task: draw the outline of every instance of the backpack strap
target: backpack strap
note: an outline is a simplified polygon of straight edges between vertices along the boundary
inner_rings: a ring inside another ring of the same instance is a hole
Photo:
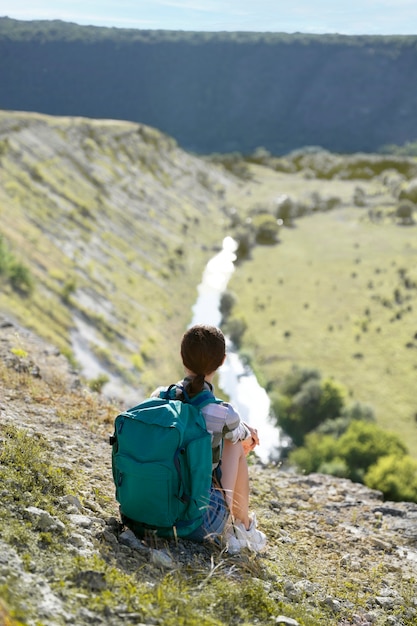
[[[161,392],[161,397],[165,399],[177,399],[175,395],[171,394],[173,389],[180,389],[183,397],[182,401],[186,403],[201,409],[205,406],[211,403],[220,403],[223,401],[215,397],[211,390],[207,389],[204,389],[192,398],[189,397],[184,387],[181,385],[174,383],[169,386],[165,391]]]

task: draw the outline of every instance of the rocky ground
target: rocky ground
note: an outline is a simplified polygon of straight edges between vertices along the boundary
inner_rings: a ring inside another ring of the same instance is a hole
[[[245,555],[233,557],[217,550],[183,541],[145,544],[120,526],[114,495],[108,439],[117,407],[110,407],[85,392],[75,372],[70,371],[64,358],[55,350],[9,320],[0,317],[0,359],[3,375],[0,379],[0,455],[4,444],[6,427],[13,424],[35,437],[43,436],[49,442],[50,462],[75,479],[73,493],[59,497],[58,513],[31,504],[29,495],[24,504],[8,482],[5,466],[1,464],[3,512],[0,518],[0,595],[4,600],[4,607],[0,609],[0,624],[17,624],[59,626],[63,624],[143,624],[140,611],[134,610],[121,598],[118,605],[94,606],[90,599],[103,593],[108,583],[100,567],[94,567],[94,560],[102,559],[124,575],[135,576],[152,587],[169,571],[188,571],[197,565],[210,576],[252,575],[261,581],[268,596],[279,608],[266,624],[392,625],[397,626],[417,624],[417,504],[384,502],[380,493],[349,481],[321,475],[300,476],[277,467],[263,467],[255,462],[251,467],[252,505],[269,539],[267,553],[254,559]],[[19,526],[38,541],[17,540]],[[61,550],[45,548],[45,535],[54,547],[57,539]],[[282,607],[292,607],[291,618]],[[307,617],[322,612],[322,619]],[[16,531],[10,532],[11,523],[17,523]],[[146,623],[166,623],[155,619]],[[13,386],[7,372],[13,375]],[[75,397],[78,413],[74,412]]]

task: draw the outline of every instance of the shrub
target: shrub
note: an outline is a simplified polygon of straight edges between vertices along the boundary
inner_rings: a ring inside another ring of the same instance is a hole
[[[91,390],[98,393],[101,393],[104,386],[108,381],[109,383],[109,377],[105,374],[99,374],[96,378],[89,380],[88,385]]]
[[[242,317],[230,318],[225,325],[225,330],[229,337],[232,342],[236,348],[240,348],[242,339],[247,327],[246,321]]]
[[[342,416],[347,418],[350,420],[362,420],[368,422],[375,422],[375,416],[374,411],[372,407],[366,404],[359,402],[355,402],[350,405],[342,409]]]
[[[276,219],[271,215],[267,213],[262,213],[264,214],[254,216],[253,221],[253,225],[255,232],[255,239],[257,243],[264,245],[272,245],[278,242],[279,225]]]
[[[219,310],[222,316],[223,321],[226,321],[230,316],[237,299],[235,294],[230,291],[226,291],[222,293],[220,300]]]
[[[301,389],[293,395],[287,407],[286,411],[281,407],[273,407],[275,411],[279,416],[279,424],[287,435],[291,437],[295,445],[302,445],[306,434],[312,431],[325,421],[339,417],[343,406],[345,393],[341,386],[330,380],[321,381],[315,378],[311,378],[302,384]]]
[[[386,431],[374,424],[360,421],[353,421],[346,432],[341,436],[337,443],[337,454],[334,456],[339,456],[345,460],[349,469],[349,475],[351,479],[363,482],[364,477],[369,468],[377,462],[380,457],[391,455],[400,456],[407,453],[406,447],[395,434]]]
[[[25,295],[32,293],[34,286],[33,279],[29,269],[22,263],[18,261],[8,247],[4,238],[0,234],[0,275],[3,275],[7,279],[14,290]]]
[[[330,461],[326,461],[321,464],[318,469],[318,472],[335,476],[342,478],[346,478],[349,474],[349,470],[345,460],[339,457],[333,457]]]
[[[61,294],[63,302],[67,304],[70,304],[71,299],[71,295],[76,291],[76,286],[77,288],[75,277],[74,279],[73,277],[66,280],[62,288]]]
[[[251,250],[254,245],[254,238],[251,232],[246,230],[238,232],[234,237],[237,242],[236,257],[237,262],[250,258]]]
[[[340,437],[348,428],[351,422],[351,418],[347,416],[341,416],[336,418],[326,420],[317,427],[316,432],[320,434],[326,435],[330,435],[336,438]]]
[[[304,446],[297,448],[290,452],[289,457],[290,463],[294,463],[297,467],[307,473],[317,472],[322,465],[335,460],[335,441],[333,437],[319,434],[315,432],[306,435]]]
[[[26,266],[19,262],[14,260],[10,265],[8,273],[9,280],[10,284],[14,290],[20,292],[24,294],[29,294],[33,292],[34,285],[33,280],[31,274],[29,270]]]
[[[365,476],[364,482],[368,487],[382,491],[385,497],[391,500],[398,501],[410,501],[417,502],[417,460],[413,459],[409,456],[398,457],[397,455],[381,456],[376,463],[370,467]]]
[[[13,493],[4,494],[5,500],[13,498],[26,506],[30,504],[48,507],[53,499],[66,493],[73,477],[71,470],[63,471],[59,468],[53,467],[50,463],[50,447],[46,438],[41,435],[31,434],[13,426],[5,425],[2,429],[2,436],[0,448],[0,465],[7,476],[9,484],[13,484]]]
[[[403,200],[398,206],[396,210],[396,215],[401,225],[411,225],[414,223],[413,216],[414,209],[414,205],[411,201]]]
[[[281,194],[276,200],[276,218],[282,220],[285,226],[293,226],[293,221],[296,216],[296,204],[292,198],[286,194]]]
[[[140,354],[136,353],[131,356],[131,361],[133,365],[134,368],[138,371],[143,371],[145,367],[145,363],[142,354]]]

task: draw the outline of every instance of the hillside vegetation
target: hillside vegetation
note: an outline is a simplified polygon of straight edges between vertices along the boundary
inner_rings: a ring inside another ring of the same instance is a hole
[[[4,112],[0,114],[0,309],[54,344],[89,378],[91,387],[104,390],[130,403],[162,382],[174,380],[181,374],[177,352],[178,340],[189,322],[203,268],[227,234],[239,240],[239,262],[229,287],[234,304],[225,327],[251,363],[272,399],[293,366],[314,368],[344,386],[348,403],[357,401],[371,406],[379,425],[398,434],[416,458],[417,434],[415,384],[417,365],[415,204],[415,158],[367,155],[346,156],[307,151],[274,160],[259,152],[257,162],[242,162],[229,154],[213,163],[180,151],[173,140],[153,129],[131,123]]]
[[[0,468],[2,489],[1,532],[0,620],[11,626],[103,623],[184,625],[285,624],[292,626],[414,626],[416,619],[416,503],[384,501],[381,491],[321,474],[304,475],[251,461],[251,505],[268,537],[268,551],[258,558],[246,553],[233,557],[219,549],[185,542],[138,541],[121,527],[114,495],[108,439],[116,415],[132,396],[136,401],[159,382],[171,382],[178,374],[178,339],[189,322],[203,268],[227,234],[238,241],[238,259],[226,301],[224,325],[273,398],[292,366],[317,368],[324,376],[346,386],[348,398],[373,405],[378,423],[397,432],[415,458],[417,451],[414,384],[417,365],[415,314],[417,291],[415,224],[416,159],[370,155],[346,156],[307,150],[274,160],[261,151],[247,162],[231,155],[202,160],[179,149],[174,140],[152,128],[128,122],[49,117],[37,114],[0,112]],[[110,404],[100,393],[107,376],[111,380],[103,389],[119,393]],[[76,362],[87,378],[79,378]]]
[[[377,151],[386,144],[400,145],[417,140],[416,111],[417,91],[416,36],[398,37],[319,35],[272,33],[195,33],[90,27],[56,21],[24,22],[1,17],[0,22],[0,83],[5,86],[0,95],[0,107],[4,109],[34,111],[48,114],[131,120],[158,128],[172,136],[186,149],[202,153],[237,151],[248,155],[261,145],[274,154],[283,154],[294,148],[316,145],[338,152]]]
[[[382,502],[381,493],[347,481],[320,475],[298,476],[273,466],[250,465],[251,503],[268,538],[267,552],[257,557],[247,552],[233,557],[217,547],[195,544],[185,541],[139,540],[121,527],[114,495],[108,438],[117,408],[85,389],[66,367],[64,358],[33,334],[0,316],[0,468],[2,503],[0,514],[0,624],[7,626],[49,626],[105,624],[129,626],[137,624],[203,626],[258,625],[317,626],[415,626],[417,613],[416,563],[417,504]],[[21,346],[20,353],[15,349],[18,338]]]
[[[189,322],[198,284],[207,258],[222,242],[228,219],[222,210],[225,187],[234,183],[228,174],[180,150],[172,139],[151,128],[127,122],[97,121],[73,118],[49,118],[45,116],[2,112],[0,116],[0,309],[49,340],[71,359],[86,367],[91,378],[105,374],[117,382],[115,390],[124,382],[136,389],[136,396],[161,381],[179,375],[176,346],[179,337]]]
[[[293,367],[316,368],[325,378],[329,377],[344,386],[348,402],[360,402],[372,407],[378,421],[383,427],[399,434],[413,455],[417,457],[417,406],[415,392],[417,369],[417,253],[415,217],[415,203],[402,199],[415,189],[416,160],[361,155],[342,157],[319,152],[291,157],[273,162],[269,172],[258,165],[252,165],[252,178],[238,197],[228,198],[240,210],[249,213],[252,223],[241,223],[241,237],[246,240],[248,254],[229,284],[230,297],[234,304],[228,327],[238,331],[239,346],[272,396]],[[263,213],[282,218],[284,224],[279,233],[278,243],[252,247],[254,222]],[[408,218],[402,219],[400,206],[407,209]]]

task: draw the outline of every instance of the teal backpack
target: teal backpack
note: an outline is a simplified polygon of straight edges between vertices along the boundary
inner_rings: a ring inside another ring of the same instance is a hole
[[[211,436],[207,431],[201,408],[212,402],[219,402],[210,391],[204,390],[190,400],[182,388],[184,401],[172,397],[177,385],[172,385],[158,398],[150,398],[115,417],[114,435],[109,439],[112,446],[112,470],[122,521],[141,537],[151,532],[162,537],[187,537],[201,525],[204,513],[208,506],[212,476],[212,459]]]

